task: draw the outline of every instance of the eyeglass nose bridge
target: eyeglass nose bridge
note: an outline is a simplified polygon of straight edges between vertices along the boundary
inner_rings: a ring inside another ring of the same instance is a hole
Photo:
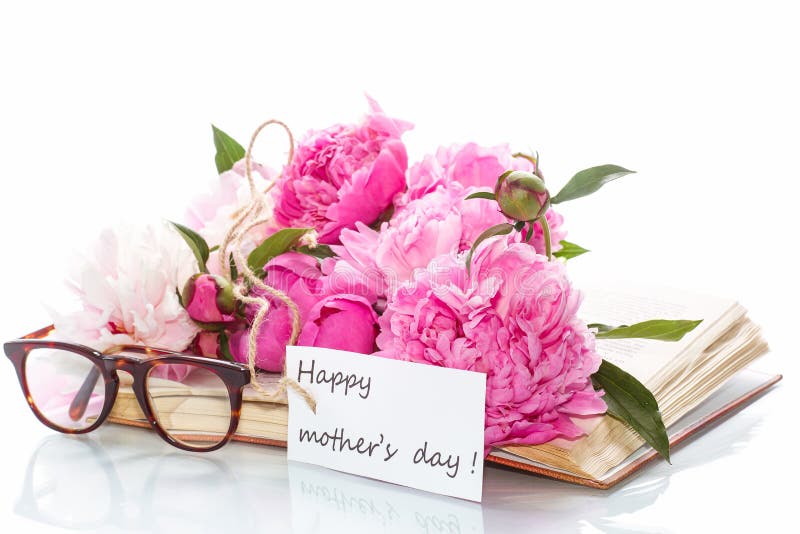
[[[106,363],[107,370],[113,374],[117,374],[113,371],[124,371],[131,375],[136,381],[137,377],[137,371],[144,359],[124,354],[120,354],[110,355],[104,354],[103,358]]]
[[[126,354],[112,353],[113,354],[103,353],[102,358],[107,374],[112,380],[114,393],[113,397],[115,402],[117,393],[122,382],[118,373],[122,372],[130,376],[131,382],[130,386],[147,421],[158,434],[168,442],[173,444],[174,440],[165,432],[161,428],[157,421],[147,396],[146,389],[146,381],[150,366],[141,364],[149,359]]]
[[[146,393],[146,385],[147,375],[150,369],[149,365],[141,365],[149,359],[125,354],[110,354],[104,353],[103,356],[104,363],[107,373],[115,383],[116,390],[122,382],[118,373],[123,372],[130,376],[132,389],[150,423],[155,425],[155,419],[150,409]]]

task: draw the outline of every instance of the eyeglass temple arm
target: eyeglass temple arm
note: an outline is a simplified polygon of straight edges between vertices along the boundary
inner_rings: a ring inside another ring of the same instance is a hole
[[[100,376],[100,369],[95,365],[93,365],[69,406],[68,414],[73,421],[77,421],[81,419],[85,413],[89,403],[93,391]]]
[[[55,330],[54,325],[50,325],[46,326],[28,334],[22,337],[21,339],[42,339],[48,336],[51,332]]]

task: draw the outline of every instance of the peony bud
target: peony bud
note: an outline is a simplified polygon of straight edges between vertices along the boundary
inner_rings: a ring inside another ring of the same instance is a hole
[[[234,313],[235,305],[232,285],[228,280],[218,275],[206,274],[196,274],[189,279],[185,285],[181,299],[184,307],[193,320],[200,323],[212,323],[229,322],[235,319]]]
[[[202,356],[212,358],[220,358],[220,348],[221,336],[219,332],[209,331],[202,330],[198,333],[188,348],[191,353]]]
[[[543,216],[549,207],[550,196],[543,180],[538,176],[532,173],[524,171],[508,171],[499,177],[495,187],[495,196],[502,213],[508,217],[517,221],[531,221],[536,220]]]

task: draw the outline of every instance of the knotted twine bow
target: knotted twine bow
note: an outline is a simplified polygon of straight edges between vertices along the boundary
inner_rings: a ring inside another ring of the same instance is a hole
[[[277,179],[272,181],[264,191],[260,191],[256,188],[252,173],[252,153],[254,144],[261,131],[270,125],[277,125],[283,128],[288,135],[289,147],[287,166],[291,164],[294,154],[294,137],[286,124],[273,118],[259,125],[252,135],[245,157],[245,174],[250,188],[251,202],[234,213],[234,220],[220,246],[219,257],[221,271],[226,278],[231,279],[231,271],[228,259],[228,250],[232,249],[233,257],[245,281],[250,283],[252,288],[258,288],[267,294],[284,303],[290,311],[292,319],[291,335],[287,345],[296,344],[301,328],[299,309],[294,301],[284,292],[267,284],[253,272],[242,252],[242,241],[249,231],[272,220],[272,214],[265,214],[266,195],[275,184]],[[251,383],[254,388],[270,400],[278,400],[290,387],[300,395],[315,413],[316,403],[314,397],[293,378],[286,376],[286,367],[285,360],[277,391],[268,391],[259,381],[255,365],[258,332],[272,304],[268,298],[250,295],[247,286],[232,279],[235,298],[245,304],[257,306],[258,310],[252,322],[248,338],[247,363],[251,373]]]

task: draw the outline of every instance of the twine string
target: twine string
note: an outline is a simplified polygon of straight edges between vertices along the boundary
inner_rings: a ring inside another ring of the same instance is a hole
[[[296,344],[301,329],[300,314],[296,303],[284,292],[267,284],[253,272],[242,252],[242,241],[251,230],[272,220],[268,217],[264,217],[266,202],[265,194],[276,184],[274,179],[264,191],[259,191],[252,176],[252,152],[257,137],[267,126],[275,124],[283,128],[289,138],[289,149],[287,166],[291,163],[294,153],[294,138],[288,126],[279,120],[271,119],[261,124],[252,134],[245,157],[245,175],[250,188],[251,198],[250,204],[234,213],[234,221],[225,236],[220,246],[219,257],[221,272],[230,280],[231,272],[228,256],[230,250],[245,282],[250,284],[250,291],[245,283],[239,284],[234,280],[234,297],[245,304],[257,307],[257,311],[252,322],[248,336],[247,364],[251,373],[251,383],[254,389],[270,399],[279,398],[287,392],[287,388],[291,388],[300,395],[315,413],[316,403],[312,395],[295,380],[287,376],[285,362],[277,391],[268,391],[259,381],[255,363],[258,333],[272,304],[268,298],[250,294],[251,288],[258,288],[273,298],[282,302],[290,311],[292,319],[292,330],[288,345]]]
[[[294,136],[286,124],[276,119],[270,119],[261,124],[252,135],[245,156],[245,174],[250,190],[251,200],[250,204],[234,213],[234,221],[225,236],[221,244],[219,257],[221,272],[230,279],[230,266],[227,261],[228,257],[227,253],[231,243],[237,239],[238,235],[247,233],[252,227],[248,227],[242,230],[241,226],[249,219],[257,217],[263,212],[265,205],[265,196],[275,184],[277,180],[273,180],[263,192],[258,191],[252,176],[252,153],[255,142],[261,132],[268,126],[274,124],[282,127],[288,136],[289,148],[287,159],[287,166],[292,162],[294,155]],[[249,275],[255,276],[250,270]]]

